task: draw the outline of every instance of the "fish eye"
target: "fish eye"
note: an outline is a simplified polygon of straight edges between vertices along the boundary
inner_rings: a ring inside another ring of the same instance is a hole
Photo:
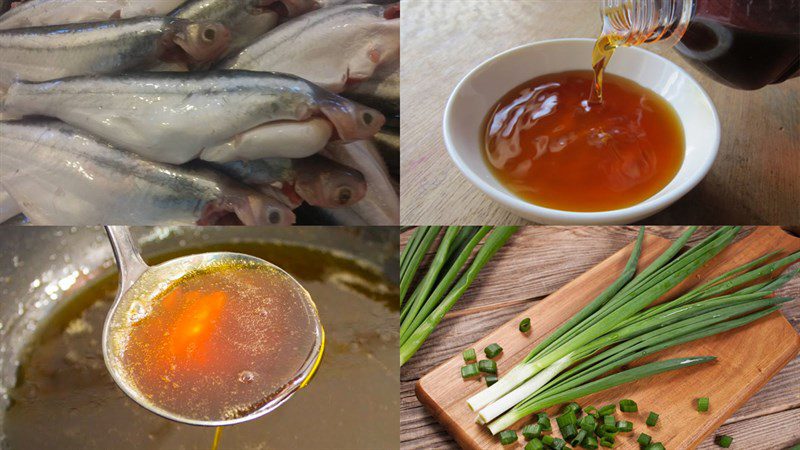
[[[281,216],[280,212],[276,211],[271,211],[268,216],[268,221],[272,224],[277,224],[281,221]]]
[[[363,120],[366,125],[370,125],[372,123],[373,119],[373,115],[367,112],[368,113],[364,113],[363,118]]]
[[[207,41],[212,41],[215,39],[216,33],[214,29],[212,28],[206,28],[203,33],[203,39]]]
[[[344,205],[348,203],[352,198],[352,191],[347,187],[343,187],[338,190],[338,196],[337,201],[338,199],[339,204]]]

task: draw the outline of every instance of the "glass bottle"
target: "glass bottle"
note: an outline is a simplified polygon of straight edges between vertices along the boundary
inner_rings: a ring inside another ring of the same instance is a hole
[[[610,36],[609,41],[613,46],[631,46],[660,41],[672,47],[693,65],[721,82],[738,89],[756,89],[800,75],[800,0],[601,0],[601,16],[603,20],[603,36]]]

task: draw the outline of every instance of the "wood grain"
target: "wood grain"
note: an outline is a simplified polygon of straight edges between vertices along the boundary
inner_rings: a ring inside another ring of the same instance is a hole
[[[470,337],[480,336],[511,318],[514,330],[519,319],[518,315],[532,304],[542,303],[540,299],[530,298],[527,302],[482,311],[451,314],[440,326],[414,358],[404,366],[401,375],[401,448],[454,448],[454,441],[416,400],[413,394],[413,383],[424,373],[430,371],[431,367],[450,356],[459,354],[460,350],[470,345]],[[749,402],[736,412],[726,423],[736,423],[737,434],[744,435],[764,417],[796,409],[800,404],[800,392],[797,387],[799,360],[794,360]],[[618,236],[628,242],[634,238],[635,230],[628,227],[611,227],[599,229],[589,229],[585,227],[572,227],[575,232],[570,249],[571,259],[581,259],[578,249],[591,247],[594,241],[614,240],[605,236]],[[563,241],[564,227],[536,227],[540,246],[548,246],[547,232],[556,236],[554,242]],[[796,326],[800,310],[800,302],[796,300],[786,305],[784,311]],[[765,440],[756,446],[740,447],[734,444],[735,448],[771,449],[779,448],[789,441]],[[796,297],[800,294],[800,282],[794,280],[782,289],[780,295]],[[648,231],[673,237],[680,233],[683,229],[667,227],[650,227]],[[783,422],[773,422],[768,427],[776,436],[787,431],[781,429],[793,426]],[[552,264],[554,259],[563,259],[563,255],[559,256],[551,254],[545,264]],[[506,280],[497,280],[497,284],[515,285]],[[522,270],[534,270],[535,261]],[[712,445],[708,439],[701,447]],[[610,254],[622,246],[607,250]],[[702,228],[698,234],[710,231]],[[528,229],[523,229],[520,234],[528,233]],[[528,261],[533,258],[516,258]],[[757,230],[761,234],[767,230]],[[794,434],[788,433],[788,439]]]
[[[544,1],[520,0],[403,0],[401,98],[402,115],[401,190],[401,224],[521,224],[526,222],[492,202],[462,176],[447,156],[441,132],[443,109],[452,89],[467,72],[489,57],[516,46],[546,39],[570,37],[596,37],[599,26],[596,0]],[[686,69],[709,94],[720,115],[722,135],[718,158],[707,177],[690,193],[668,209],[645,221],[654,224],[781,224],[800,223],[800,117],[800,78],[756,91],[739,91],[717,83],[693,68],[672,50],[655,45],[648,48]]]

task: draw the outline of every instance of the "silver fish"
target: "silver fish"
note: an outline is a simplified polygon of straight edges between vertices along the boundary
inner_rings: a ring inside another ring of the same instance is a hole
[[[172,17],[197,21],[203,20],[220,22],[230,30],[232,35],[231,42],[226,54],[230,54],[240,51],[268,31],[276,27],[282,17],[286,17],[292,14],[302,14],[315,7],[314,3],[309,0],[190,0],[168,14]]]
[[[370,78],[378,66],[399,58],[400,39],[399,30],[399,10],[395,6],[361,5],[343,5],[313,11],[279,26],[239,53],[222,62],[218,67],[227,69],[266,70],[290,73],[309,80],[333,92],[342,92],[347,83]]]
[[[376,109],[388,115],[396,115],[400,114],[400,91],[399,60],[392,64],[386,65],[378,69],[370,79],[347,86],[342,95],[353,100]]]
[[[4,189],[0,185],[0,224],[4,223],[11,218],[21,213],[22,211],[18,204],[10,194]]]
[[[27,121],[3,122],[0,137],[0,178],[2,185],[17,201],[32,223],[40,225],[87,225],[110,224],[145,225],[205,225],[236,222],[248,225],[287,225],[294,222],[294,214],[279,202],[212,171],[177,167],[142,160],[130,153],[115,149],[72,127],[57,121]]]
[[[226,49],[231,35],[222,24],[211,22],[198,22],[169,18],[145,18],[18,29],[0,31],[0,89],[10,85],[14,80],[43,81],[78,75],[115,73],[172,59],[187,62],[192,65],[204,65],[218,58]]]
[[[292,75],[241,71],[219,71],[190,73],[144,73],[99,77],[78,77],[42,83],[17,82],[9,88],[5,102],[5,111],[18,115],[41,115],[53,117],[88,131],[118,147],[131,151],[154,161],[179,164],[198,158],[218,162],[279,156],[301,157],[316,153],[328,142],[334,129],[341,140],[351,141],[370,137],[380,130],[384,120],[379,112],[357,104]]]
[[[0,30],[18,28],[100,21],[123,18],[131,18],[149,16],[163,16],[181,4],[185,0],[94,0],[90,1],[80,0],[32,0],[18,5],[0,17]]]
[[[359,141],[354,143],[344,144],[332,144],[326,147],[322,154],[340,163],[354,168],[362,173],[365,177],[368,189],[364,198],[349,208],[361,217],[370,225],[399,225],[399,196],[395,184],[392,180],[384,163],[374,145],[371,141]]]
[[[316,155],[311,157],[299,159],[274,158],[251,161],[236,161],[219,166],[222,171],[245,184],[259,186],[278,184],[287,184],[292,186],[301,199],[314,206],[334,208],[350,206],[360,201],[366,195],[367,187],[363,174],[349,166],[343,165],[322,156]]]

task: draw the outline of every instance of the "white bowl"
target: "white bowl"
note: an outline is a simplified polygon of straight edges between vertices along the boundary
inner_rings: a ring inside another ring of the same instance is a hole
[[[461,172],[475,185],[490,197],[522,217],[536,222],[550,224],[620,224],[638,221],[656,213],[673,203],[694,188],[707,173],[716,158],[720,137],[720,123],[713,103],[698,83],[685,71],[665,58],[639,48],[619,48],[610,62],[607,71],[627,78],[659,94],[670,103],[677,112],[685,132],[685,155],[683,163],[674,179],[657,194],[636,205],[616,210],[597,212],[575,212],[553,209],[535,205],[517,197],[502,185],[489,170],[482,155],[482,128],[485,117],[497,101],[513,88],[538,76],[572,70],[589,70],[591,63],[592,39],[559,39],[539,42],[514,48],[487,60],[469,73],[457,86],[451,95],[444,113],[444,138],[449,154]]]

